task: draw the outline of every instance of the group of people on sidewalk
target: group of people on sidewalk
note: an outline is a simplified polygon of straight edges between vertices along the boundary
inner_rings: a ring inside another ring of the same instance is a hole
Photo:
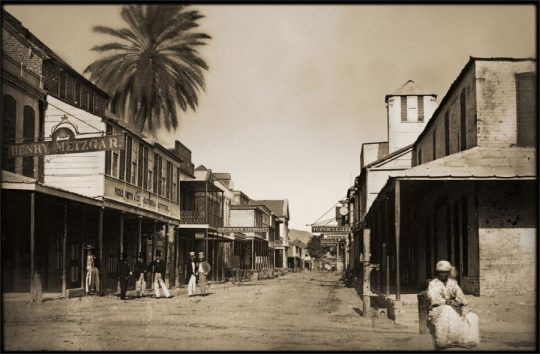
[[[152,275],[154,292],[156,298],[161,298],[160,287],[163,292],[165,298],[172,298],[164,280],[166,267],[165,263],[161,258],[161,252],[157,249],[154,262],[153,260],[147,268],[145,265],[143,256],[140,252],[132,272],[129,268],[126,253],[123,253],[120,261],[118,265],[118,276],[120,284],[120,297],[122,300],[126,299],[127,285],[130,274],[134,277],[137,297],[142,297],[143,292],[146,288],[146,275],[149,271]],[[203,252],[199,252],[199,259],[195,260],[195,252],[190,252],[190,260],[186,265],[188,282],[188,294],[190,297],[194,295],[196,286],[198,280],[202,296],[206,295],[207,277],[211,270],[210,264],[205,260],[205,256]]]

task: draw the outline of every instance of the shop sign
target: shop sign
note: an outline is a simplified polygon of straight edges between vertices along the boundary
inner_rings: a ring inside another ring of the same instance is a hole
[[[88,138],[73,139],[54,141],[23,143],[8,145],[8,156],[13,158],[18,157],[48,155],[60,154],[77,153],[98,151],[113,150],[122,150],[125,148],[123,135],[106,135],[108,136]]]
[[[231,232],[239,232],[243,233],[248,232],[267,232],[269,231],[269,227],[220,227],[219,229],[218,227],[218,232],[226,233]]]
[[[338,234],[348,233],[352,231],[352,227],[350,226],[312,226],[312,232],[315,233],[340,233]]]

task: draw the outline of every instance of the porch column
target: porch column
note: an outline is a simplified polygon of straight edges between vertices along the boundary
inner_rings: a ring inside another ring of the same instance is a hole
[[[400,221],[401,215],[400,204],[400,181],[396,179],[395,184],[395,209],[394,207],[395,214],[394,218],[395,234],[395,241],[396,263],[396,301],[400,301],[400,228],[401,226]]]
[[[124,212],[120,213],[119,224],[119,246],[120,257],[123,252],[124,250],[124,240],[123,236],[124,232]]]
[[[213,265],[216,271],[212,272],[212,281],[215,281],[217,271],[218,267],[216,255],[215,244],[215,237],[216,236],[212,235],[212,262],[214,263]],[[208,255],[205,256],[208,257]]]
[[[150,261],[153,261],[155,256],[156,247],[157,239],[157,220],[154,220],[153,228],[152,241],[152,253]]]
[[[67,272],[67,200],[64,200],[63,226],[62,243],[62,293],[65,298],[67,295],[67,280],[66,276]]]
[[[385,273],[386,277],[385,278],[385,291],[386,297],[389,297],[390,293],[389,288],[390,279],[389,264],[389,259],[390,257],[388,253],[388,245],[385,241],[382,246],[383,246],[382,252],[383,256],[383,260]]]
[[[137,253],[140,253],[142,250],[142,216],[138,216],[137,218],[138,222],[138,242]]]
[[[99,206],[98,211],[98,241],[97,239],[98,245],[98,260],[100,267],[99,276],[101,281],[100,282],[100,287],[99,291],[101,292],[103,287],[103,280],[105,280],[105,278],[104,274],[106,274],[103,260],[103,226],[104,208]]]
[[[251,264],[252,266],[252,270],[254,270],[255,255],[254,251],[255,253],[255,249],[254,242],[255,244],[255,240],[253,237],[252,242],[252,260]]]
[[[165,272],[163,281],[167,281],[168,284],[168,282],[169,268],[167,267],[168,257],[168,240],[169,224],[166,224],[165,227],[165,235],[164,246],[163,259],[165,263]]]
[[[30,195],[30,262],[30,276],[31,298],[31,302],[41,304],[42,302],[42,295],[41,282],[38,274],[35,270],[35,194],[33,191]]]
[[[180,285],[180,249],[179,242],[180,244],[179,234],[179,229],[175,228],[174,234],[175,244],[174,262],[175,272],[175,280],[174,285],[177,287],[181,286]]]
[[[370,249],[370,229],[363,229],[363,251],[364,255],[363,264],[363,294],[362,298],[363,304],[363,313],[362,313],[364,317],[369,317],[370,313],[370,296],[371,292],[370,287],[370,279],[371,265],[370,260],[371,256]]]
[[[82,206],[82,218],[81,222],[82,226],[82,244],[81,261],[80,259],[81,266],[80,270],[81,276],[81,288],[85,288],[85,265],[86,255],[85,251],[86,247],[85,248],[85,243],[87,243],[87,240],[85,232],[86,226],[86,209],[84,203]]]

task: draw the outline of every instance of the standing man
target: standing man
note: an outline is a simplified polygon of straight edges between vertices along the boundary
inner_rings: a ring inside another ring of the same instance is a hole
[[[206,295],[206,282],[207,276],[211,270],[211,266],[210,265],[205,259],[204,253],[203,252],[199,252],[199,267],[198,265],[199,282],[201,291],[201,295],[204,296]]]
[[[190,253],[189,251],[189,256],[190,260],[187,262],[185,267],[186,271],[186,279],[189,279],[188,284],[188,296],[191,297],[195,295],[196,284],[197,280],[199,263],[196,261],[195,256],[195,252],[191,251]]]
[[[130,271],[127,259],[127,255],[126,252],[122,252],[121,258],[118,264],[118,268],[117,271],[118,277],[120,284],[120,299],[122,300],[126,300],[127,285],[129,274],[130,276]]]
[[[135,263],[134,270],[134,277],[136,280],[136,287],[137,297],[139,298],[141,297],[143,292],[146,288],[146,283],[145,278],[147,271],[146,265],[142,253],[139,253],[138,256],[137,262]]]
[[[85,290],[87,296],[94,285],[96,288],[96,292],[99,292],[99,278],[96,283],[95,271],[94,270],[96,266],[96,258],[93,254],[93,249],[94,249],[92,245],[88,244],[86,247],[87,256],[86,254],[86,267]]]
[[[160,298],[160,294],[159,287],[162,288],[166,298],[170,298],[170,294],[163,279],[165,272],[165,262],[161,260],[161,251],[157,249],[155,259],[151,264],[150,269],[153,275],[154,280],[153,281],[153,285],[156,297],[156,298]]]

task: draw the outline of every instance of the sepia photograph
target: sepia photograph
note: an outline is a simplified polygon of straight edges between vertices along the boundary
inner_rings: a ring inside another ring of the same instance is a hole
[[[538,199],[537,162],[538,113],[537,108],[538,2],[374,3],[214,3],[194,2],[56,3],[6,1],[1,4],[2,50],[0,110],[1,114],[1,352],[179,352],[216,351],[337,352],[538,351],[537,256]]]

